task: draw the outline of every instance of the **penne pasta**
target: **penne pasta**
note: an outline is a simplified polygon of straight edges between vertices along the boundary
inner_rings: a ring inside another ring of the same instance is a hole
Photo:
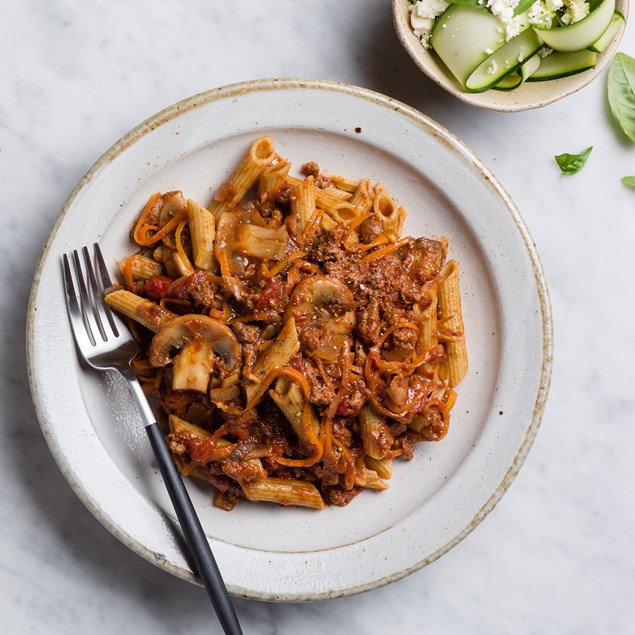
[[[373,211],[382,222],[384,233],[392,243],[397,241],[401,234],[406,215],[405,209],[397,206],[395,202],[387,193],[381,185],[377,187],[375,193],[375,197],[372,206]]]
[[[352,198],[353,194],[350,192],[340,189],[336,187],[326,187],[328,188],[323,188],[323,192],[336,198],[343,200],[348,201]]]
[[[390,479],[392,475],[392,458],[376,459],[367,455],[364,457],[364,461],[367,467],[375,472],[379,478],[386,479]]]
[[[360,471],[356,472],[355,479],[355,485],[360,487],[382,491],[389,489],[389,485],[381,480],[375,471],[364,466],[362,466]]]
[[[364,450],[369,457],[380,460],[384,458],[386,451],[381,444],[382,438],[386,438],[387,428],[386,423],[384,418],[376,412],[370,404],[366,404],[360,412],[359,419],[359,424]]]
[[[177,317],[174,313],[148,300],[126,290],[117,290],[105,296],[104,301],[110,308],[134,320],[152,331],[156,333],[168,322]]]
[[[372,209],[375,196],[375,191],[369,179],[365,178],[359,183],[350,201],[358,210],[360,214],[364,214],[368,212]]]
[[[258,357],[255,362],[250,375],[259,381],[265,377],[269,372],[284,367],[295,354],[299,351],[300,346],[294,318],[291,318],[285,322],[283,327],[275,340]],[[249,401],[258,388],[258,383],[254,383],[245,385],[245,392]]]
[[[288,420],[303,446],[308,448],[312,446],[311,438],[317,437],[319,426],[319,422],[316,416],[313,408],[309,405],[309,422],[310,430],[306,429],[303,422],[303,414],[306,401],[302,391],[296,383],[291,382],[285,377],[281,377],[277,380],[275,390],[270,390],[269,394]]]
[[[149,280],[163,273],[163,266],[153,258],[149,258],[138,254],[136,254],[127,259],[127,265],[131,274],[133,279],[143,281]]]
[[[291,212],[297,217],[299,232],[304,232],[310,219],[315,212],[316,206],[316,189],[314,185],[314,180],[313,176],[309,176],[304,180],[299,182],[293,189],[293,195],[291,199]]]
[[[438,309],[437,290],[435,289],[429,291],[426,295],[429,304],[424,310],[417,304],[413,306],[413,311],[418,319],[419,327],[419,331],[417,345],[417,354],[419,355],[438,345],[437,328],[437,313]]]
[[[239,165],[227,181],[220,186],[208,210],[217,218],[220,214],[233,208],[241,201],[258,180],[264,171],[274,158],[274,150],[273,143],[270,137],[266,136],[255,141]]]
[[[291,164],[287,162],[281,162],[267,166],[260,177],[258,185],[257,196],[258,200],[264,205],[273,205],[276,198],[285,184]]]
[[[206,209],[190,199],[187,200],[188,209],[188,214],[194,264],[198,269],[211,270],[215,268],[214,250],[215,228],[215,220],[212,214]]]
[[[455,387],[466,375],[468,368],[468,364],[459,288],[459,274],[458,263],[454,260],[450,260],[445,266],[441,273],[442,279],[438,286],[439,302],[439,317],[444,327],[458,334],[458,338],[443,343],[447,354],[448,381],[451,388]]]
[[[346,192],[353,193],[357,190],[359,186],[359,182],[347,178],[339,175],[333,175],[330,177],[332,185],[341,190]]]
[[[248,481],[242,481],[240,484],[248,500],[270,502],[286,506],[292,505],[317,509],[323,509],[325,504],[317,488],[311,483],[304,481],[292,479],[268,478],[262,480]]]

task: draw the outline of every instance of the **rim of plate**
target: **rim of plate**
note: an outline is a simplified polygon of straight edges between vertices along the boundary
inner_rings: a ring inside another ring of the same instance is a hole
[[[330,599],[352,595],[384,586],[408,575],[434,561],[462,541],[493,509],[507,490],[520,469],[532,445],[540,425],[551,381],[553,346],[553,330],[550,300],[542,265],[530,233],[515,204],[494,175],[463,142],[440,124],[412,107],[392,98],[369,89],[330,80],[293,78],[272,78],[247,81],[223,86],[199,93],[171,105],[147,119],[122,137],[96,161],[71,192],[46,239],[37,264],[30,293],[27,314],[26,345],[28,378],[37,418],[50,451],[60,470],[75,493],[98,521],[120,541],[133,551],[158,567],[182,579],[200,586],[200,580],[192,571],[165,560],[158,562],[155,552],[114,524],[91,499],[80,481],[73,476],[63,455],[57,452],[40,391],[35,379],[34,355],[35,323],[33,310],[43,268],[56,235],[74,201],[96,172],[110,162],[145,135],[165,123],[187,112],[217,100],[237,97],[246,93],[276,90],[305,89],[335,91],[378,104],[409,118],[422,127],[437,133],[440,140],[468,160],[477,171],[498,193],[522,238],[531,263],[541,312],[542,330],[542,360],[538,389],[530,423],[517,453],[498,487],[464,529],[439,549],[424,559],[391,575],[367,583],[342,590],[311,593],[301,597],[283,598],[276,594],[255,592],[245,588],[233,587],[229,590],[234,596],[267,601],[292,601],[297,602]]]

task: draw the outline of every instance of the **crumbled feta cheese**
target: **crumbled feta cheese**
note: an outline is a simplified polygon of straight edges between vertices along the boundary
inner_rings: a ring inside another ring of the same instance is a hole
[[[484,52],[488,55],[494,54],[493,53],[494,51],[490,48],[486,48]]]
[[[419,0],[414,6],[414,11],[418,17],[427,18],[435,18],[443,13],[448,6],[448,2],[444,0]]]
[[[498,65],[495,60],[491,60],[487,67],[485,68],[487,74],[494,75],[498,69]]]
[[[544,45],[538,52],[541,58],[545,58],[555,51],[554,50],[548,46]]]
[[[589,14],[590,10],[588,3],[584,0],[564,0],[565,11],[561,17],[562,23],[566,25],[575,23],[581,20]]]
[[[505,40],[508,41],[519,34],[523,20],[519,16],[515,16],[514,11],[520,0],[487,0],[487,6],[493,15],[497,17],[503,25],[505,36]]]
[[[424,48],[429,48],[429,38],[436,18],[443,13],[448,6],[448,2],[444,0],[419,0],[410,8],[411,14],[410,19],[411,25],[417,36],[420,40]]]
[[[564,3],[563,0],[544,0],[544,9],[548,12],[553,12],[563,7]]]

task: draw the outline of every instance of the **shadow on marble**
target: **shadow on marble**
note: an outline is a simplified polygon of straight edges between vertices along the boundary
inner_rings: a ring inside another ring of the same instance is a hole
[[[401,45],[394,30],[390,3],[385,3],[381,9],[372,13],[372,21],[369,20],[367,38],[369,42],[381,42],[381,55],[376,54],[377,49],[373,48],[371,56],[356,55],[355,59],[359,65],[358,71],[366,80],[364,84],[372,89],[406,103],[436,119],[435,114],[450,109],[462,109],[466,107],[424,75],[416,66]]]

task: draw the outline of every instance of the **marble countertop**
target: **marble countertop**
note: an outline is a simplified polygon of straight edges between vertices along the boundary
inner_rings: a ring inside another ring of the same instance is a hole
[[[31,401],[25,364],[24,339],[28,293],[39,252],[68,194],[94,161],[130,128],[171,103],[213,87],[255,78],[276,77],[324,78],[360,85],[395,97],[431,116],[463,140],[499,178],[520,209],[541,255],[551,293],[555,331],[555,354],[552,387],[541,430],[521,472],[498,506],[471,535],[437,562],[387,587],[344,599],[308,604],[288,605],[236,600],[235,605],[246,634],[347,633],[509,633],[633,633],[635,585],[635,388],[634,281],[635,191],[620,184],[620,176],[635,174],[635,145],[626,142],[610,122],[605,95],[606,76],[561,102],[533,111],[503,115],[463,105],[422,76],[397,42],[388,0],[233,2],[229,0],[91,3],[24,1],[3,6],[3,36],[0,45],[0,179],[5,199],[0,243],[3,260],[2,332],[0,477],[4,484],[0,520],[0,631],[19,634],[140,633],[220,633],[204,592],[157,569],[119,543],[94,519],[67,485],[45,444]],[[582,174],[562,178],[552,156],[580,151],[590,145],[595,147]],[[620,49],[635,57],[635,23],[628,24]]]

